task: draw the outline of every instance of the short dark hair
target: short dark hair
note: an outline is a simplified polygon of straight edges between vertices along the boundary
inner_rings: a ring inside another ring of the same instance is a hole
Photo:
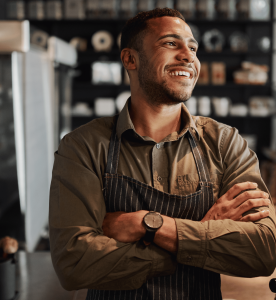
[[[148,27],[147,21],[151,19],[167,16],[173,17],[177,17],[185,21],[185,19],[181,13],[175,9],[171,9],[166,7],[167,8],[156,8],[152,10],[138,13],[136,16],[128,20],[124,26],[122,30],[121,39],[121,50],[125,48],[132,48],[139,52],[142,50],[142,44],[143,46],[142,40],[141,33],[145,32]]]

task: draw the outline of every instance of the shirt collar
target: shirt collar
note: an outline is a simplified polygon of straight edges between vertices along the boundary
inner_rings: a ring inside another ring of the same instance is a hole
[[[128,98],[125,105],[120,113],[118,118],[116,131],[119,139],[123,133],[128,130],[131,129],[138,135],[135,130],[135,128],[130,117],[128,107],[131,98]],[[198,138],[200,138],[200,136],[196,127],[196,125],[190,113],[184,103],[182,103],[182,114],[183,124],[185,124],[184,128],[182,128],[180,133],[178,134],[178,138],[182,137],[187,131],[189,128],[194,129],[194,130],[197,134]],[[168,141],[166,137],[164,141]]]

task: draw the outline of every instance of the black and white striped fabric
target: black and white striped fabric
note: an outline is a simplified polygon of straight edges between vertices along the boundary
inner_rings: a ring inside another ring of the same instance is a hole
[[[117,137],[115,124],[110,142],[106,172],[104,179],[104,193],[107,212],[123,211],[130,212],[141,210],[155,211],[167,216],[175,218],[189,219],[197,221],[202,219],[213,204],[213,188],[206,162],[196,138],[192,131],[188,130],[185,136],[187,136],[190,144],[197,167],[199,178],[199,186],[196,192],[192,194],[184,196],[174,195],[162,192],[146,184],[124,175],[117,174],[117,170],[120,150],[120,145],[121,141]],[[167,276],[156,277],[149,280],[137,290],[117,291],[88,290],[88,292],[86,300],[101,300],[103,299],[122,300],[142,300],[146,299],[151,300],[222,300],[220,288],[220,275],[216,273],[187,265],[178,264],[175,274]]]

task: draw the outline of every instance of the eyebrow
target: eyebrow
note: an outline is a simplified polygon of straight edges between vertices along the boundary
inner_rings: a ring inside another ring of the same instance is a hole
[[[158,40],[158,41],[165,38],[169,37],[173,37],[180,40],[184,40],[183,37],[177,34],[166,34],[168,35],[161,36]],[[190,37],[188,41],[189,42],[193,42],[198,45],[198,43],[194,38]]]

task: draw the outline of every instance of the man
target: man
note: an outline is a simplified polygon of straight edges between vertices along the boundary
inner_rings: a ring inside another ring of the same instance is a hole
[[[56,155],[51,188],[50,207],[50,235],[53,264],[63,287],[69,290],[89,288],[87,299],[221,299],[219,273],[250,277],[271,275],[275,266],[275,215],[267,190],[260,176],[256,155],[248,148],[246,143],[238,134],[237,130],[204,117],[192,117],[182,103],[189,99],[200,73],[200,64],[196,56],[197,44],[189,27],[180,13],[170,9],[157,9],[137,15],[127,22],[122,32],[121,45],[121,60],[130,77],[131,97],[119,116],[94,120],[69,134],[63,139]]]

